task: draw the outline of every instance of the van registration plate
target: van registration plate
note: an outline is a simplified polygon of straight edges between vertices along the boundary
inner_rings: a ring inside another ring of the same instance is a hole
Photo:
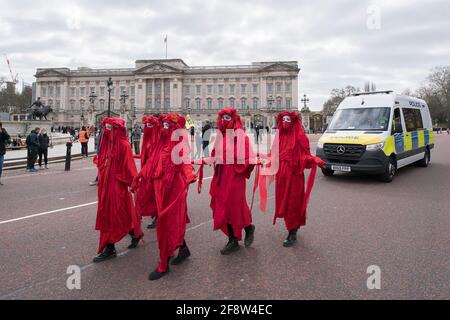
[[[332,165],[331,168],[331,170],[335,171],[350,172],[351,172],[351,167],[345,166],[340,166]]]

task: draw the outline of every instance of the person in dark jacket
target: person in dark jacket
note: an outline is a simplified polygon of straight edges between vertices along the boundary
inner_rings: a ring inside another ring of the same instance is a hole
[[[47,166],[48,162],[48,152],[49,142],[49,138],[45,129],[43,129],[39,135],[39,158],[38,163],[40,168],[42,168],[42,157],[44,157],[45,170],[49,168]]]
[[[212,128],[209,121],[207,120],[205,124],[202,128],[202,132],[203,148],[203,157],[209,157],[209,148],[208,148],[210,140],[210,136],[211,134]]]
[[[1,183],[2,170],[4,158],[4,156],[6,152],[6,145],[10,139],[10,137],[6,130],[2,127],[2,123],[0,121],[0,185],[3,185],[2,181]]]
[[[28,154],[27,161],[28,159],[27,170],[29,172],[35,172],[39,171],[35,169],[34,166],[38,156],[39,150],[39,141],[38,134],[40,130],[38,127],[31,131],[26,140],[28,152]]]

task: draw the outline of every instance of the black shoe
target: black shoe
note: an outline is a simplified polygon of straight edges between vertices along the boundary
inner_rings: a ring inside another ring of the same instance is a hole
[[[131,243],[128,247],[128,249],[133,249],[137,247],[140,241],[143,237],[143,233],[140,237],[135,237],[131,235],[132,239],[131,238]]]
[[[93,260],[94,263],[102,262],[116,257],[117,256],[114,245],[113,246],[109,246],[109,244],[104,251],[96,257]]]
[[[157,223],[157,219],[155,217],[152,222],[152,223],[147,226],[148,229],[152,229],[156,228]]]
[[[149,278],[149,280],[157,280],[164,276],[165,275],[169,272],[169,268],[166,268],[168,269],[164,272],[159,272],[156,270],[150,273]]]
[[[288,235],[287,239],[285,241],[284,239],[283,246],[285,247],[289,247],[293,246],[297,239],[297,230],[292,230]]]
[[[222,255],[227,255],[240,249],[239,243],[237,239],[235,238],[230,238],[226,246],[220,251]]]
[[[191,255],[189,250],[187,246],[188,245],[184,246],[184,247],[179,249],[179,251],[178,256],[171,261],[171,265],[178,265],[180,264],[187,258]]]
[[[245,228],[245,236],[244,243],[245,247],[248,247],[253,243],[254,237],[255,226],[253,225],[249,225],[249,226]]]

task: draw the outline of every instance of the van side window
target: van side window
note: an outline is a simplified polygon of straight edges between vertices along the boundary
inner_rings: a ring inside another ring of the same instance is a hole
[[[397,107],[394,111],[393,121],[392,126],[392,134],[397,133],[402,133],[403,131],[401,122],[400,109],[398,108]]]
[[[406,130],[409,132],[414,131],[419,129],[423,129],[423,123],[421,113],[419,109],[405,108],[402,109],[406,127]]]

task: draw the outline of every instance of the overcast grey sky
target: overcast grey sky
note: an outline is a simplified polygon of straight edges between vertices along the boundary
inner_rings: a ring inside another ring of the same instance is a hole
[[[128,1],[100,0],[93,1],[83,0],[76,1],[0,0],[0,54],[7,53],[14,71],[19,73],[19,78],[31,83],[37,67],[134,67],[134,60],[160,58],[165,56],[164,35],[168,35],[168,58],[181,58],[189,65],[248,64],[255,61],[297,60],[301,69],[299,77],[299,97],[306,93],[311,99],[310,108],[319,110],[333,88],[349,85],[363,87],[365,81],[374,81],[379,89],[391,89],[402,91],[407,88],[415,89],[422,84],[432,67],[442,65],[450,65],[450,1],[446,0],[363,0],[321,1],[279,0],[275,1],[213,0]],[[0,64],[0,77],[10,75],[3,55]]]

